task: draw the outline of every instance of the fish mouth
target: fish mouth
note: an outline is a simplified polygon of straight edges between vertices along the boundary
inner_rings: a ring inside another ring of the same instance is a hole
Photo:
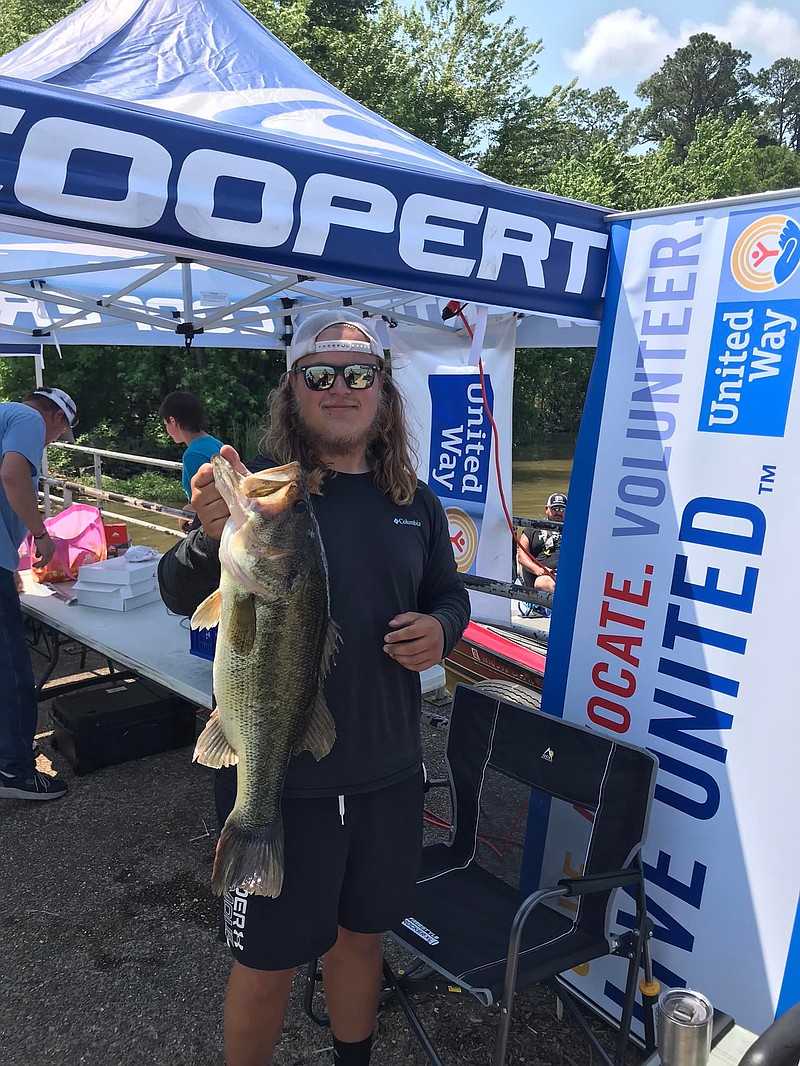
[[[240,484],[240,489],[245,497],[252,500],[266,498],[273,495],[287,492],[293,486],[299,487],[301,479],[301,468],[298,462],[294,461],[280,467],[276,467],[244,476]]]
[[[300,466],[296,461],[285,465],[243,475],[237,471],[218,453],[212,457],[215,481],[218,490],[228,506],[233,523],[237,529],[242,529],[247,523],[248,511],[259,513],[265,517],[272,516],[304,497],[305,493]]]
[[[257,512],[266,517],[276,513],[290,506],[304,495],[300,465],[296,461],[280,467],[273,468],[244,477],[240,485],[241,493],[250,501],[248,509]]]
[[[257,560],[276,563],[292,555],[295,549],[291,546],[279,546],[270,542],[272,537],[265,531],[269,523],[291,509],[297,502],[307,498],[299,462],[292,462],[283,466],[241,476],[232,472],[236,480],[231,517],[223,532],[220,548],[220,560],[233,578],[248,591],[259,598],[274,599],[276,594],[269,579],[253,570]],[[220,491],[232,488],[228,472],[221,467]]]

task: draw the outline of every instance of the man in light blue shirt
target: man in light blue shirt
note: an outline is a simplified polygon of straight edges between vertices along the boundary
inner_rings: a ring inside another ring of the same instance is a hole
[[[223,443],[205,430],[206,421],[204,409],[199,399],[192,393],[185,390],[179,390],[169,394],[163,401],[159,409],[159,414],[171,439],[186,446],[182,459],[182,485],[187,497],[187,501],[191,499],[191,481],[201,466],[209,462],[212,456],[220,451]],[[184,533],[192,524],[186,519]]]
[[[77,408],[68,393],[56,388],[39,388],[20,403],[0,403],[0,799],[47,800],[59,798],[67,791],[65,782],[36,770],[33,743],[37,721],[37,703],[34,678],[24,633],[24,627],[15,580],[15,572],[19,564],[18,547],[30,530],[34,541],[34,567],[47,565],[56,549],[46,529],[39,508],[37,491],[41,459],[45,445],[60,438],[73,439],[72,427],[77,424]]]

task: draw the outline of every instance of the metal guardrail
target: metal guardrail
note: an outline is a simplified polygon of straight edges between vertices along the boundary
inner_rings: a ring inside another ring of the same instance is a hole
[[[94,469],[94,486],[84,485],[64,478],[54,477],[43,471],[40,480],[44,487],[43,492],[46,517],[50,515],[51,488],[61,489],[63,495],[55,498],[67,506],[73,502],[73,494],[78,493],[100,500],[119,503],[136,508],[176,518],[192,518],[192,512],[102,489],[102,458],[121,460],[131,463],[177,471],[182,471],[182,463],[174,461],[130,454],[62,442],[54,442],[49,446],[73,452],[81,452],[92,456]],[[177,538],[184,537],[184,533],[178,529],[163,526],[128,515],[122,515],[101,507],[101,512],[107,517],[153,530]]]
[[[535,519],[516,516],[512,516],[512,521],[515,526],[526,528],[538,528],[559,531],[563,530],[563,522],[559,522],[546,519],[535,518]]]
[[[50,446],[74,452],[82,452],[93,456],[95,487],[43,474],[40,479],[44,486],[45,514],[50,514],[50,488],[62,489],[63,497],[55,497],[66,506],[72,503],[73,494],[77,492],[99,500],[121,503],[136,508],[176,518],[192,518],[191,512],[105,490],[102,486],[102,458],[108,458],[181,472],[183,464],[175,461],[139,456],[82,445],[55,442]],[[553,598],[552,594],[516,584],[474,575],[465,575],[464,582],[467,589],[505,598],[552,608]],[[105,516],[180,538],[186,535],[178,529],[165,527],[133,517],[104,510]],[[517,527],[562,530],[563,523],[540,519],[532,519],[514,516],[512,520]]]
[[[526,586],[483,577],[477,575],[465,574],[464,579],[464,585],[468,590],[539,605],[551,609],[553,605],[553,594]]]

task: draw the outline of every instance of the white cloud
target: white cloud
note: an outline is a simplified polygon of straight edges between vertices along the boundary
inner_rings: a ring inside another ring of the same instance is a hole
[[[620,8],[594,21],[584,34],[585,42],[580,50],[565,53],[564,57],[568,67],[590,83],[607,84],[634,76],[643,78],[657,70],[668,56],[687,43],[690,36],[700,32],[711,32],[720,40],[753,54],[753,70],[782,56],[800,57],[800,18],[778,8],[763,6],[749,0],[742,0],[732,8],[725,22],[682,21],[676,33],[671,33],[658,16],[646,14],[638,7]]]
[[[656,16],[647,16],[638,8],[627,8],[614,11],[596,20],[584,34],[585,43],[579,51],[565,53],[566,64],[578,74],[592,81],[600,79],[606,83],[613,82],[615,77],[633,74],[647,74],[658,68],[667,54],[674,49],[676,43]]]
[[[744,0],[734,8],[724,24],[706,22],[694,24],[686,23],[681,26],[681,36],[686,39],[696,32],[708,32],[740,49],[763,56],[770,63],[780,57],[800,57],[800,19],[780,9],[760,6],[748,0]]]

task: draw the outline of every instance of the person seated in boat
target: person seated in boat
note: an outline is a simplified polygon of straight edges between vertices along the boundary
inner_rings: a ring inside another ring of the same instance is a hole
[[[212,456],[220,451],[223,443],[206,431],[206,420],[204,408],[198,397],[186,390],[177,390],[167,395],[160,405],[158,414],[164,424],[167,433],[174,442],[185,445],[185,450],[182,459],[182,485],[187,498],[186,510],[192,511],[191,498],[191,481],[201,466],[209,462]],[[181,519],[179,525],[184,533],[194,526],[191,519]]]
[[[525,531],[520,534],[517,552],[517,564],[524,584],[528,587],[547,592],[554,592],[560,551],[561,537],[561,530],[537,529],[530,536]],[[545,508],[545,517],[552,522],[564,522],[567,497],[564,493],[555,492],[549,496]]]

